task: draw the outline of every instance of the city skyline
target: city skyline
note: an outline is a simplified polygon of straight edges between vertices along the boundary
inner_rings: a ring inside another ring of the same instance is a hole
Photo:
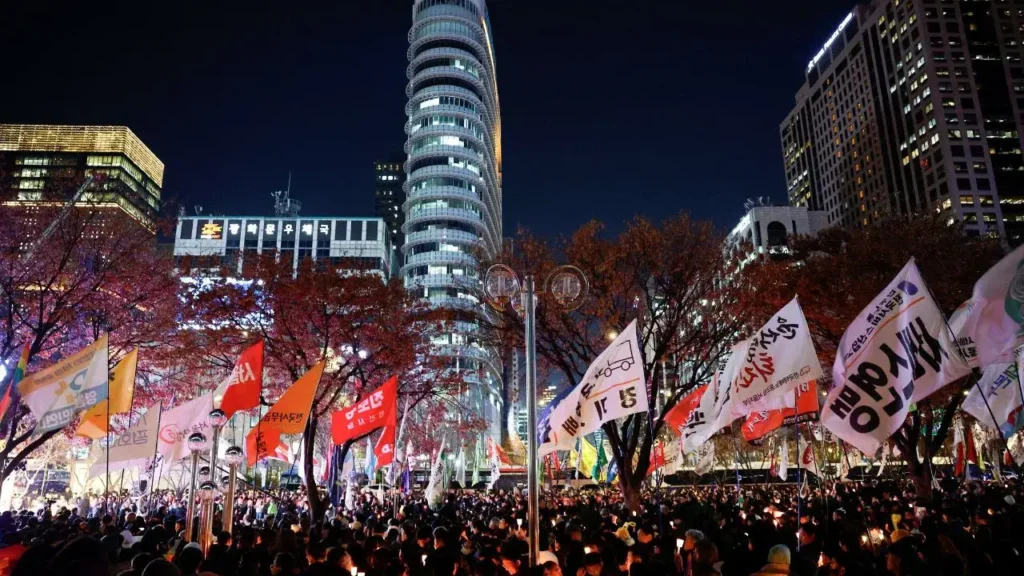
[[[530,7],[501,0],[490,3],[504,118],[505,236],[524,226],[546,236],[564,234],[593,217],[615,226],[639,212],[657,218],[683,210],[727,228],[741,215],[744,198],[768,195],[777,205],[787,202],[777,132],[801,79],[801,70],[854,2],[804,2],[797,15],[765,11],[751,1],[736,11],[710,7],[679,7],[675,3],[569,2],[550,7],[540,19]],[[34,90],[9,92],[0,97],[0,122],[109,124],[130,126],[168,165],[165,196],[179,198],[185,207],[201,204],[207,212],[232,213],[240,203],[271,213],[270,191],[285,188],[289,169],[293,174],[292,192],[309,213],[373,214],[373,162],[401,146],[408,23],[413,2],[401,0],[326,9],[298,6],[236,15],[216,6],[201,18],[189,12],[167,13],[154,6],[104,16],[108,25],[152,24],[151,35],[130,44],[97,37],[95,50],[116,52],[123,67],[144,73],[116,81],[117,97],[91,86],[98,69],[86,66],[56,77],[40,65],[71,49],[76,29],[100,26],[97,16],[77,7],[48,13],[52,41],[24,56],[33,63],[22,84]],[[46,2],[15,7],[8,23],[40,17],[47,9]],[[537,138],[533,125],[553,131],[559,138]],[[621,198],[642,198],[644,206],[622,208]],[[25,33],[13,28],[8,35],[17,41]],[[630,41],[602,42],[612,34]],[[745,170],[727,168],[738,159]],[[780,37],[781,25],[794,29]],[[345,35],[330,32],[342,25]]]

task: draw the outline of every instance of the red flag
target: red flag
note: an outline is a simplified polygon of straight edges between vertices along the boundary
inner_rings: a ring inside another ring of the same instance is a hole
[[[795,408],[751,413],[747,418],[742,428],[745,440],[752,442],[762,438],[768,434],[784,425],[789,425],[813,420],[817,414],[819,409],[817,387],[816,382],[812,380],[805,385],[797,388],[796,404]]]
[[[708,385],[704,385],[691,392],[677,403],[665,416],[665,423],[670,426],[671,430],[678,435],[682,435],[682,431],[689,419],[691,414],[699,405],[704,392],[708,387]]]
[[[334,445],[340,445],[348,440],[363,436],[378,428],[382,427],[389,421],[394,421],[397,402],[397,377],[392,377],[386,383],[355,405],[336,411],[332,415],[331,432]]]
[[[260,425],[253,429],[251,433],[246,436],[246,453],[249,466],[255,466],[258,462],[268,458],[279,458],[282,454],[287,452],[287,447],[281,437],[281,430],[267,425]]]
[[[392,409],[390,415],[385,424],[383,431],[374,448],[374,452],[377,462],[377,467],[379,468],[393,463],[396,438],[396,410]]]
[[[666,460],[663,443],[658,442],[655,446],[651,456],[648,472],[648,476],[660,468],[666,465]]]
[[[230,418],[235,412],[255,408],[260,405],[260,394],[262,386],[262,380],[264,349],[264,342],[260,341],[247,349],[241,354],[230,375],[218,388],[216,396],[222,394],[220,409]]]

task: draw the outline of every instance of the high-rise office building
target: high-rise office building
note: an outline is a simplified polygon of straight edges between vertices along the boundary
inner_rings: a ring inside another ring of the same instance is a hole
[[[829,225],[866,226],[876,221],[934,212],[962,221],[970,234],[1003,235],[1012,245],[1024,242],[1024,160],[1020,151],[1024,104],[1024,2],[999,0],[965,1],[941,0],[876,0],[854,7],[807,65],[805,83],[796,95],[796,105],[780,127],[790,204],[827,212]]]
[[[405,220],[405,214],[403,208],[406,196],[403,187],[406,178],[404,166],[405,156],[396,155],[388,160],[375,162],[375,215],[384,220],[388,229],[392,246],[401,247],[404,243],[404,234],[401,230]]]
[[[409,32],[406,141],[405,223],[404,264],[401,270],[405,283],[437,305],[453,309],[457,315],[453,330],[440,345],[446,346],[454,369],[459,369],[470,388],[466,398],[474,411],[496,427],[501,413],[501,362],[475,339],[480,314],[484,313],[478,298],[481,279],[477,251],[492,257],[500,252],[502,244],[501,127],[495,71],[493,37],[485,0],[414,0],[412,12],[413,24]]]
[[[78,185],[89,174],[96,178],[79,199],[78,205],[128,216],[149,230],[154,230],[160,204],[164,165],[129,128],[113,126],[0,125],[0,202],[6,207],[29,213],[41,206],[59,206],[70,200]]]

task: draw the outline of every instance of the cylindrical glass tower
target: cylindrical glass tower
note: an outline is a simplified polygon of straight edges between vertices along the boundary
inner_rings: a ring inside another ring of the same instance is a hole
[[[402,276],[407,286],[420,292],[435,305],[458,310],[452,331],[440,344],[452,358],[452,366],[463,374],[467,386],[466,397],[477,414],[496,426],[499,412],[501,364],[491,351],[479,346],[475,337],[479,315],[484,313],[478,300],[481,273],[475,253],[480,249],[490,257],[498,253],[502,243],[501,128],[491,31],[485,0],[414,0],[413,25],[409,33],[406,142],[406,193]]]

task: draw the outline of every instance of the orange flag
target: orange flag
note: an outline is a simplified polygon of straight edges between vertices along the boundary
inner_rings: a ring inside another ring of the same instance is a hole
[[[251,430],[247,437],[246,445],[257,449],[248,453],[249,460],[265,458],[267,454],[258,449],[260,444],[256,440],[255,435],[260,434],[269,439],[273,434],[267,430],[274,430],[278,435],[299,434],[303,432],[309,417],[316,391],[326,364],[322,361],[313,367],[289,388],[260,420],[256,427]]]

